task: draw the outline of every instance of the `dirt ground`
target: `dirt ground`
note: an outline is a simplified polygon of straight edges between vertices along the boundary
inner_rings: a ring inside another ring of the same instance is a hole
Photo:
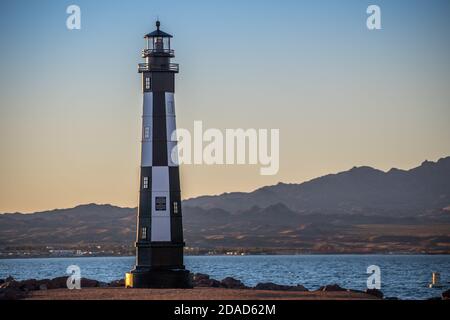
[[[114,288],[85,288],[78,290],[60,289],[32,291],[27,299],[38,300],[243,300],[247,299],[252,300],[358,300],[379,299],[375,297],[364,293],[344,291],[336,292],[320,292],[316,291],[306,292],[276,291],[237,289],[207,288],[181,289],[136,289]]]

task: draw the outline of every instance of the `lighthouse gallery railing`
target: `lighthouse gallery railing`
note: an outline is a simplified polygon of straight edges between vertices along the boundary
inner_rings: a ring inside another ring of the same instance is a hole
[[[163,71],[167,71],[178,72],[179,70],[179,65],[177,64],[172,63],[164,65],[153,65],[146,63],[140,63],[138,66],[138,71],[141,72]]]
[[[174,57],[174,50],[172,49],[143,49],[142,52],[142,57],[144,57],[144,58],[150,55],[157,56],[161,55],[162,56],[167,56]]]

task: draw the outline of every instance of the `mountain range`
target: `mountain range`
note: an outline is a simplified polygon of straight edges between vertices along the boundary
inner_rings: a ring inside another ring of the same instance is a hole
[[[450,156],[435,162],[425,161],[419,166],[410,170],[392,169],[386,172],[368,167],[358,167],[336,174],[331,174],[298,184],[280,184],[263,187],[252,192],[236,192],[213,196],[203,196],[183,201],[183,215],[186,242],[187,246],[211,250],[217,248],[232,248],[284,251],[329,253],[374,252],[450,253]],[[30,214],[10,213],[0,214],[0,247],[52,245],[57,246],[78,246],[90,244],[131,245],[134,241],[136,214],[136,208],[123,208],[107,205],[87,204],[68,209],[58,209]]]
[[[237,212],[249,209],[254,206],[265,207],[279,203],[283,203],[292,210],[301,213],[315,212],[335,214],[349,214],[360,213],[378,215],[388,213],[395,216],[418,216],[439,210],[450,205],[450,156],[435,162],[425,161],[418,167],[408,170],[392,169],[386,172],[369,167],[355,167],[347,171],[336,174],[330,174],[299,184],[286,184],[282,183],[272,186],[267,186],[248,193],[238,192],[228,193],[217,196],[204,196],[187,200],[183,204],[192,207],[200,207],[205,209],[218,208],[231,212]]]

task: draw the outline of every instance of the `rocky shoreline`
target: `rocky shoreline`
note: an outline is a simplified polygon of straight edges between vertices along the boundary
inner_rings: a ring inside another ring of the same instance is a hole
[[[216,280],[205,274],[197,273],[192,275],[192,283],[194,288],[208,288],[229,289],[240,290],[238,289],[269,291],[296,292],[344,292],[366,294],[375,298],[388,300],[397,299],[392,297],[384,297],[382,291],[375,289],[368,289],[364,291],[342,288],[337,284],[325,285],[314,291],[310,291],[302,285],[282,285],[269,282],[265,283],[259,283],[253,287],[248,287],[241,281],[231,277],[227,277],[221,280]],[[43,291],[57,289],[67,289],[67,276],[64,276],[51,279],[30,279],[18,281],[11,277],[4,279],[0,279],[0,300],[11,300],[26,299],[33,291]],[[81,288],[124,288],[125,284],[123,279],[112,281],[108,283],[86,278],[81,278]],[[450,289],[442,293],[442,297],[437,297],[433,299],[450,299]]]

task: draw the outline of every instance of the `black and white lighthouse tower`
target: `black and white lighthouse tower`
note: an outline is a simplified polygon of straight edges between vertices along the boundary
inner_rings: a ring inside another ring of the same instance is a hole
[[[156,21],[156,31],[145,35],[146,47],[142,52],[142,56],[146,61],[140,64],[138,69],[142,76],[143,104],[141,164],[139,205],[137,222],[136,261],[135,269],[126,274],[126,287],[185,288],[190,286],[190,274],[185,268],[183,262],[183,252],[184,244],[182,222],[179,170],[177,155],[177,139],[174,133],[176,126],[174,93],[175,89],[175,75],[179,70],[178,64],[170,63],[175,54],[170,44],[172,36],[160,30],[160,22]]]

